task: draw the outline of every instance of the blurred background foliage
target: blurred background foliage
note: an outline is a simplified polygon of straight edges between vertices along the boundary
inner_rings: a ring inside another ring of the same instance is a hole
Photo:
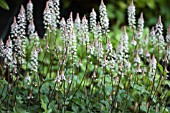
[[[148,26],[150,30],[152,28],[151,27],[157,23],[158,16],[161,15],[162,17],[162,22],[164,26],[164,35],[166,34],[166,30],[167,28],[170,24],[170,0],[134,0],[134,2],[136,9],[136,20],[139,17],[141,12],[144,12],[145,26]],[[69,18],[69,14],[72,10],[74,18],[76,17],[76,13],[79,12],[82,18],[85,14],[88,18],[93,7],[97,13],[98,14],[99,7],[101,0],[60,0],[61,5],[60,8],[61,17]],[[112,31],[114,31],[119,30],[116,28],[120,28],[124,25],[128,25],[127,16],[127,8],[131,1],[132,0],[103,0],[107,7],[107,10],[110,21],[110,23]],[[25,7],[29,0],[0,0],[0,35],[3,39],[6,37],[10,30],[10,25],[12,22],[14,14],[15,16],[19,10],[21,4],[24,4]],[[36,27],[39,33],[40,37],[42,37],[45,31],[43,27],[43,19],[42,14],[45,7],[45,4],[47,0],[32,0],[32,1],[34,5],[34,18]],[[99,17],[98,20],[99,22]],[[5,29],[4,27],[5,24]]]
[[[134,0],[134,2],[136,9],[136,18],[138,18],[139,17],[141,12],[143,12],[144,13],[145,25],[150,27],[156,24],[158,16],[161,15],[162,15],[162,21],[163,23],[166,28],[170,25],[170,0]],[[127,8],[131,1],[132,0],[104,0],[105,3],[107,7],[108,17],[109,15],[111,25],[113,25],[117,27],[119,27],[123,25],[127,25]],[[70,8],[74,11],[80,12],[80,14],[84,14],[89,15],[90,12],[93,7],[98,13],[98,9],[100,2],[100,0],[62,0],[63,4],[63,9],[67,9],[67,12],[69,12]]]
[[[0,7],[1,7],[6,10],[9,10],[9,7],[5,0],[0,0]]]

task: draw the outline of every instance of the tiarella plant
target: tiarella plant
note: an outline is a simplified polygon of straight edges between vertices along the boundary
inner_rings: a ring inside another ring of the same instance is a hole
[[[68,20],[63,17],[60,18],[59,0],[48,0],[43,15],[44,21],[43,21],[46,32],[43,37],[40,38],[35,28],[33,16],[33,3],[29,0],[26,9],[26,11],[22,5],[17,18],[15,16],[11,27],[10,36],[5,42],[0,39],[0,112],[29,113],[70,113],[74,112],[79,113],[93,113],[97,112],[108,113],[146,113],[168,113],[170,92],[169,90],[170,86],[169,74],[170,60],[170,26],[167,30],[166,36],[164,38],[164,30],[161,16],[159,16],[158,21],[150,30],[144,24],[144,16],[146,12],[142,12],[136,23],[136,10],[133,0],[127,10],[127,20],[129,25],[121,27],[123,29],[115,29],[109,28],[109,21],[105,4],[103,0],[101,2],[99,9],[99,13],[96,13],[93,7],[88,20],[86,16],[80,17],[78,12],[76,18],[73,17],[73,13],[71,12]]]

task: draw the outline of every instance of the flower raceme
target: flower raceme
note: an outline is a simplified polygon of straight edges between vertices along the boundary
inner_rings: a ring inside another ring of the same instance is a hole
[[[107,14],[106,7],[103,1],[104,0],[101,0],[101,3],[99,7],[100,18],[100,22],[102,30],[103,33],[107,33],[108,32],[109,24],[109,20]]]
[[[96,24],[97,26],[96,19],[96,15],[97,17],[95,10],[93,8],[92,11],[90,14],[90,28],[91,32],[96,34]]]
[[[4,44],[2,39],[0,37],[0,58],[3,59],[4,57]]]
[[[136,12],[135,7],[133,1],[133,0],[132,1],[131,3],[128,7],[128,20],[129,26],[135,28],[136,21],[135,16],[135,10]]]
[[[34,21],[33,20],[33,4],[31,0],[29,0],[28,4],[27,5],[27,11],[26,9],[27,14],[27,18],[28,22]]]
[[[10,35],[13,42],[14,40],[12,39],[16,39],[16,38],[18,35],[18,25],[16,19],[16,17],[14,17],[13,22],[11,26],[11,30]]]

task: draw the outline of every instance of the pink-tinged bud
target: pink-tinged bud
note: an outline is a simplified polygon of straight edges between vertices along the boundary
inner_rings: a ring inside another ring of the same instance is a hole
[[[131,44],[135,46],[137,43],[135,40],[135,37],[133,35],[132,38]]]
[[[168,28],[168,32],[170,35],[170,24]]]
[[[133,76],[131,72],[129,80],[130,79],[131,80]]]
[[[165,72],[168,73],[169,73],[168,68],[167,70],[167,66],[165,66]]]
[[[47,0],[45,10],[44,11],[50,10],[49,9],[48,2]]]
[[[9,35],[8,37],[8,41],[11,41],[11,39]]]
[[[136,71],[137,73],[141,73],[142,71],[140,68],[140,63],[137,63],[137,67]]]
[[[82,19],[83,21],[83,19],[86,20],[86,15],[84,15]]]
[[[104,56],[104,62],[106,62],[106,53]]]
[[[34,24],[34,20],[32,18],[31,22],[31,26],[36,26]]]
[[[101,4],[104,4],[103,0],[101,0]]]
[[[135,63],[140,63],[140,58],[138,54],[138,52],[136,52],[134,60]]]
[[[3,45],[4,44],[1,38],[0,39],[0,45]]]
[[[71,11],[70,14],[69,18],[73,19],[71,18],[73,18],[72,13]]]
[[[96,71],[94,71],[92,77],[92,78],[96,78]]]
[[[9,45],[9,40],[7,40],[5,46],[8,47]]]
[[[44,35],[43,39],[45,42],[46,39]]]
[[[103,60],[102,67],[106,67],[107,65],[106,55],[105,53]]]
[[[100,44],[100,48],[102,48],[102,41]]]
[[[29,0],[29,3],[33,3],[31,2],[33,1]]]
[[[123,26],[123,33],[126,34],[126,26]]]
[[[120,70],[122,70],[124,66],[123,63],[123,61],[120,61],[120,65],[119,66]]]
[[[95,13],[94,7],[92,10],[93,13]]]
[[[44,51],[43,50],[40,46],[39,51],[40,52]]]
[[[80,19],[79,13],[77,13],[76,16],[77,19]]]
[[[36,51],[36,47],[34,45],[33,50],[34,51]]]
[[[111,43],[110,40],[110,38],[108,38],[107,41],[107,43]]]
[[[141,19],[145,19],[143,17],[143,12],[141,12],[140,17]]]
[[[153,36],[154,35],[155,35],[154,25],[151,30]]]
[[[66,22],[64,17],[62,17],[62,21],[63,25],[66,25]]]
[[[46,49],[49,49],[49,46],[47,42],[46,47]]]
[[[160,25],[162,23],[161,19],[161,15],[159,15],[158,22]]]
[[[25,11],[24,7],[25,6],[21,5],[20,14],[23,15],[24,15]]]
[[[152,60],[155,60],[155,56],[156,55],[152,54]]]
[[[61,78],[61,80],[66,80],[63,69],[60,76]]]
[[[133,0],[132,0],[130,5],[133,6],[134,6],[134,4]]]
[[[147,49],[145,54],[148,59],[150,56],[149,51],[148,53]]]
[[[30,35],[34,35],[32,34],[36,31],[35,30],[34,20],[32,20],[34,19],[30,20],[30,24],[28,26],[28,34]]]
[[[16,21],[16,17],[14,16],[13,20],[13,24],[14,24],[18,23]]]
[[[68,83],[71,83],[71,80],[69,76],[68,79]]]
[[[98,28],[100,26],[100,22],[98,22],[97,24]]]

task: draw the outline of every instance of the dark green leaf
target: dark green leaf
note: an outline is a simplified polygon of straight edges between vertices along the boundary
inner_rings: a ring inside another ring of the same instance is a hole
[[[47,105],[41,98],[41,107],[44,109],[45,113],[46,113],[47,109]]]
[[[5,0],[0,0],[0,5],[3,9],[8,10],[9,10],[9,7]]]
[[[162,73],[163,73],[163,69],[162,65],[158,63],[158,67],[161,72]]]

